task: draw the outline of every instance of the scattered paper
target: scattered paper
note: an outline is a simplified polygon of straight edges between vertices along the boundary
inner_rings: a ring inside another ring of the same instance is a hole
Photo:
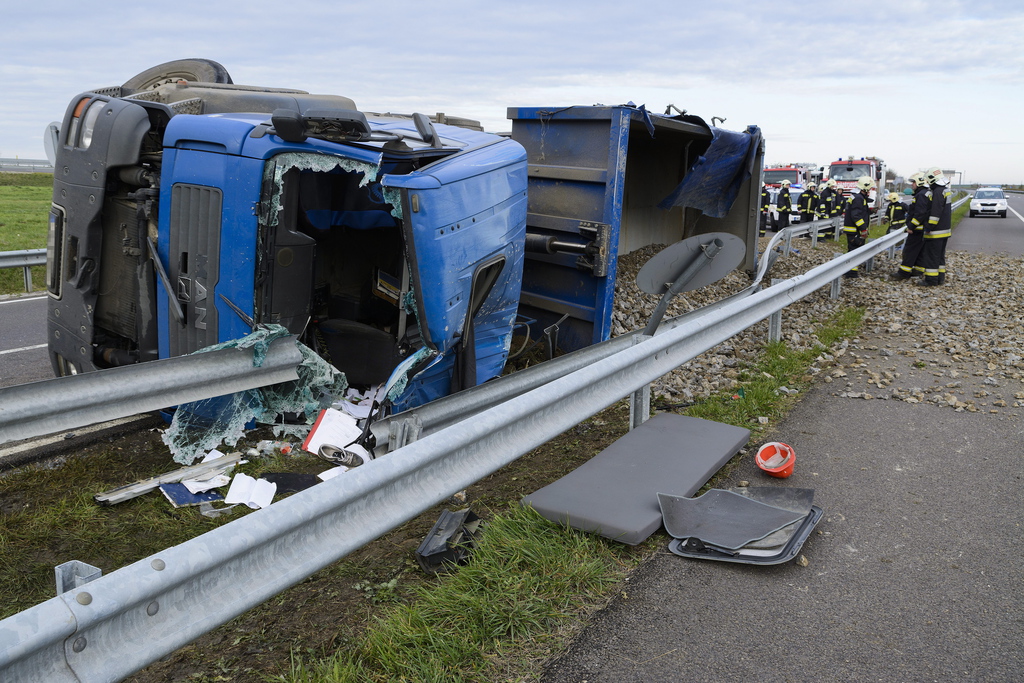
[[[324,471],[317,475],[321,480],[326,481],[332,479],[340,474],[347,472],[350,468],[342,466],[338,466]]]
[[[244,504],[253,509],[258,509],[267,507],[271,504],[277,488],[276,484],[262,479],[258,480],[243,473],[239,473],[234,476],[227,494],[224,499],[226,504]]]
[[[216,449],[213,449],[206,454],[201,462],[206,463],[215,460],[224,456],[225,454]]]
[[[359,427],[355,418],[342,411],[332,408],[328,408],[321,411],[307,438],[302,444],[302,448],[307,451],[316,454],[322,445],[327,444],[342,448],[346,447],[361,436],[362,431]]]
[[[211,478],[203,480],[184,480],[181,482],[191,493],[196,494],[216,488],[227,486],[231,480],[226,474],[219,474]]]
[[[372,404],[367,405],[350,403],[350,402],[345,401],[337,404],[342,411],[357,419],[365,419],[372,413]]]

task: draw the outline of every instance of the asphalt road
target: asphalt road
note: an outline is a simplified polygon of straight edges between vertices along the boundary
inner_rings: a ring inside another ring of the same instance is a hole
[[[9,386],[53,378],[46,350],[46,295],[26,295],[14,297],[0,297],[0,386]]]
[[[992,253],[1001,252],[1017,256],[1024,255],[1024,194],[1008,194],[1008,210],[1006,218],[986,216],[964,217],[950,239],[947,249],[959,251]]]
[[[754,485],[810,487],[825,516],[801,550],[808,565],[751,566],[677,557],[664,549],[629,581],[621,594],[586,627],[569,652],[548,669],[544,682],[728,681],[1016,681],[1024,667],[1021,587],[1024,583],[1024,513],[1021,490],[1023,439],[1020,414],[958,413],[932,405],[836,397],[833,385],[818,383],[779,428],[779,438],[792,446],[797,455],[793,476],[780,481],[763,475],[749,456],[721,487],[726,488],[745,478]],[[876,356],[867,363],[882,365]]]
[[[866,382],[867,372],[900,371],[902,386],[928,386],[938,381],[926,356],[917,355],[914,337],[864,335],[850,349],[865,365],[837,385],[818,381],[780,425],[773,438],[789,443],[797,453],[794,474],[786,480],[767,477],[753,463],[753,449],[717,488],[730,488],[747,479],[752,485],[813,488],[824,517],[800,551],[807,563],[755,566],[678,557],[667,550],[668,536],[661,535],[662,550],[632,576],[619,595],[584,628],[566,654],[548,666],[544,683],[622,683],[634,681],[1019,681],[1024,670],[1024,459],[1024,409],[1016,407],[1023,388],[1019,382],[992,384],[983,369],[962,378],[962,395],[981,396],[981,412],[959,412],[932,404],[850,398],[849,393],[882,393]],[[987,230],[1013,232],[1006,240],[1024,241],[1024,221],[1012,213],[1007,219],[965,219],[954,234],[967,244]]]

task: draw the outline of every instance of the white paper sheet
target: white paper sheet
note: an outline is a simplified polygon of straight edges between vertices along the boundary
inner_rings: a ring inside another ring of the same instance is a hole
[[[256,509],[267,507],[271,504],[277,488],[277,484],[261,479],[257,480],[250,476],[243,473],[239,473],[234,476],[225,499],[225,504],[244,504],[251,508]]]
[[[316,454],[322,444],[329,444],[341,448],[346,446],[361,436],[362,431],[359,427],[355,418],[342,411],[331,408],[322,410],[302,447],[305,451]]]

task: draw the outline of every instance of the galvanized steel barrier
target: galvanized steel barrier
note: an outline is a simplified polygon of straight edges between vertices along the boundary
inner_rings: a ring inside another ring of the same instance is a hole
[[[0,444],[64,431],[188,402],[206,399],[297,379],[296,369],[302,358],[294,337],[283,337],[272,342],[261,365],[254,368],[254,349],[231,348],[25,384],[0,388]]]
[[[53,164],[47,160],[10,158],[0,158],[0,172],[30,172],[53,173],[54,169]]]
[[[733,298],[707,312],[661,327],[655,336],[630,339],[630,345],[402,447],[383,457],[198,537],[76,588],[0,622],[0,679],[12,683],[24,681],[114,681],[123,678],[291,586],[433,506],[689,360],[833,281],[851,268],[905,238],[898,231],[799,276],[742,297]]]
[[[0,252],[0,269],[22,267],[24,276],[24,284],[26,292],[32,292],[31,266],[41,266],[46,265],[47,260],[46,255],[46,249],[30,249],[24,250],[5,252]]]

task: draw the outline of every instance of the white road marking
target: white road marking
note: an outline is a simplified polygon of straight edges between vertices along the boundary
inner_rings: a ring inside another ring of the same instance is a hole
[[[0,300],[0,305],[5,304],[22,302],[27,301],[35,301],[47,298],[45,294],[41,296],[25,297],[18,297],[4,300]]]
[[[36,345],[25,347],[0,351],[0,355],[20,352],[34,350],[47,347],[47,344],[40,344]]]

